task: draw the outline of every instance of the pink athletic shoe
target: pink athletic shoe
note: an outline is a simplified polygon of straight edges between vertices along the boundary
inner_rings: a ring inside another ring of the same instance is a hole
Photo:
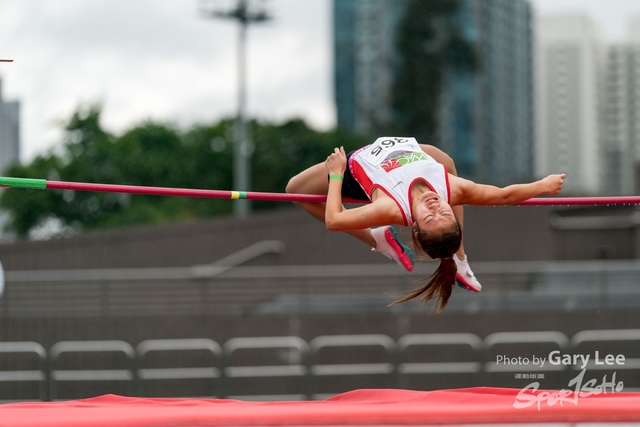
[[[377,246],[371,250],[380,253],[396,262],[407,270],[412,272],[414,264],[414,255],[410,248],[403,244],[400,240],[394,228],[390,226],[376,228],[371,230]]]
[[[459,287],[475,292],[479,292],[482,290],[482,286],[476,278],[468,263],[468,256],[462,261],[455,253],[453,257],[456,264],[458,271],[456,275],[456,283]]]

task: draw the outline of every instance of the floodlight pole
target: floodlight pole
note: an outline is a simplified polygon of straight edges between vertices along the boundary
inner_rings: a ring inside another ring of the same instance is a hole
[[[234,187],[239,186],[245,189],[239,191],[249,191],[251,179],[251,166],[250,168],[251,156],[253,147],[247,127],[246,116],[246,43],[247,21],[240,19],[238,45],[238,109],[235,127],[234,156]],[[234,215],[241,217],[247,217],[251,209],[250,203],[247,199],[234,207]],[[244,2],[244,0],[240,0],[239,9]]]
[[[251,10],[250,5],[251,0],[237,0],[235,8],[225,11],[210,9],[202,10],[207,17],[212,18],[232,19],[238,21],[239,25],[238,54],[238,108],[234,131],[234,156],[233,173],[234,187],[242,191],[250,191],[251,177],[251,158],[253,147],[247,125],[246,117],[246,100],[247,96],[246,83],[246,38],[248,25],[266,21],[272,19],[264,9]],[[240,200],[234,207],[234,215],[241,217],[245,217],[249,215],[251,209],[249,200]]]

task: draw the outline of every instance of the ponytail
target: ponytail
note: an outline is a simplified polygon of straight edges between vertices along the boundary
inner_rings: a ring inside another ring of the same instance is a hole
[[[432,299],[437,298],[437,304],[436,313],[442,312],[446,306],[452,293],[452,289],[454,285],[457,269],[454,259],[450,257],[448,258],[442,258],[436,271],[430,276],[431,280],[424,286],[402,294],[404,297],[390,304],[390,306],[408,301],[420,297],[423,305]]]
[[[428,233],[418,228],[417,224],[414,225],[413,233],[413,239],[414,247],[423,251],[432,259],[440,258],[440,264],[434,273],[430,276],[431,280],[424,286],[402,294],[404,297],[390,304],[390,306],[408,301],[420,297],[423,305],[431,299],[438,298],[436,312],[439,313],[444,310],[452,293],[452,289],[455,284],[455,280],[457,271],[457,267],[452,257],[459,248],[462,241],[462,229],[456,220],[451,230],[442,231],[439,233]]]

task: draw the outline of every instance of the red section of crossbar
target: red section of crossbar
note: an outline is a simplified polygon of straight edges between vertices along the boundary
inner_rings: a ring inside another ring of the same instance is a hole
[[[206,399],[169,399],[129,398],[111,395],[77,401],[0,404],[0,425],[38,427],[159,426],[239,426],[258,425],[281,426],[319,426],[356,425],[361,426],[459,424],[569,423],[612,422],[640,422],[640,393],[611,392],[584,397],[568,391],[561,401],[540,391],[531,395],[533,404],[519,409],[513,406],[522,390],[493,388],[471,388],[425,392],[402,390],[357,390],[322,401],[276,402],[252,402]],[[539,398],[540,407],[534,398]]]
[[[613,196],[609,197],[559,197],[539,198],[535,198],[516,204],[517,205],[613,205],[636,204],[640,204],[640,196]]]
[[[52,181],[46,181],[46,189],[54,189],[84,191],[106,192],[167,196],[176,196],[206,198],[232,199],[232,191],[220,190],[189,189],[175,188],[143,186],[100,184],[72,182]],[[297,194],[287,193],[250,192],[243,192],[248,200],[280,201],[291,202],[322,202],[326,201],[326,196],[322,195]],[[360,201],[349,199],[343,199],[347,203],[363,203]]]
[[[232,199],[232,191],[218,190],[190,189],[159,187],[87,183],[54,181],[46,181],[46,189],[53,189],[104,192],[168,196]],[[640,204],[640,196],[619,196],[615,197],[562,197],[534,198],[515,205],[605,205]],[[259,192],[240,192],[246,195],[246,199],[253,200],[296,202],[326,202],[326,195],[320,195]],[[361,201],[345,198],[344,203],[365,203]]]

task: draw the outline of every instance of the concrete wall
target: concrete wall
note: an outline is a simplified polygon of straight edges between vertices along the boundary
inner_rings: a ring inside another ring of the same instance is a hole
[[[387,259],[370,251],[359,241],[343,233],[328,232],[323,225],[298,210],[291,209],[257,214],[246,219],[218,218],[191,223],[138,227],[92,232],[73,237],[39,242],[22,242],[0,245],[0,259],[7,270],[116,268],[135,267],[178,267],[210,263],[262,240],[279,240],[285,242],[287,250],[276,259],[256,259],[252,265],[302,265],[387,263]],[[465,212],[465,246],[472,261],[518,261],[596,259],[602,252],[601,248],[612,248],[609,258],[637,258],[638,253],[635,247],[635,228],[612,230],[559,230],[552,227],[551,218],[559,212],[567,216],[602,215],[609,212],[547,207],[468,207]],[[622,218],[631,217],[635,210],[627,205],[618,214]],[[401,235],[409,242],[409,229],[400,228]]]

